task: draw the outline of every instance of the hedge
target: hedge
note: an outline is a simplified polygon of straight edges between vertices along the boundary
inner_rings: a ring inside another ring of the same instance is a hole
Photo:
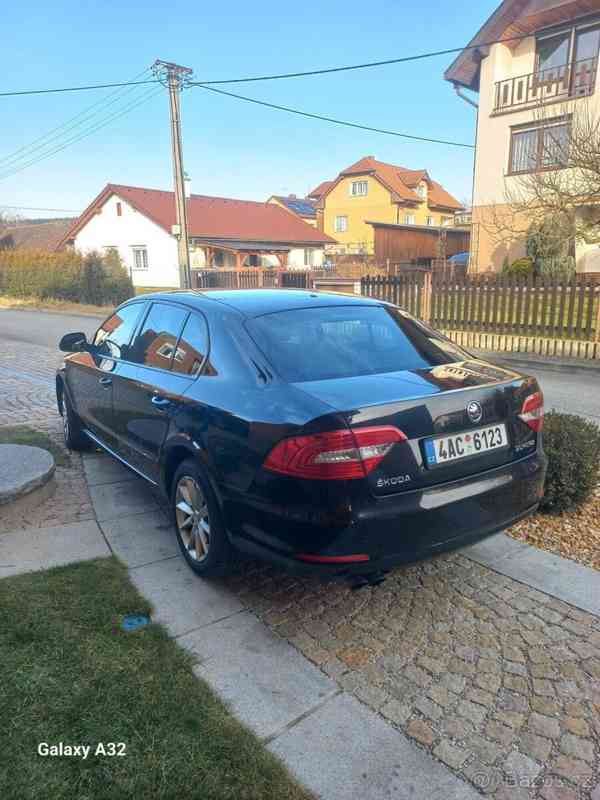
[[[541,510],[550,513],[560,513],[574,509],[590,498],[600,479],[600,426],[579,416],[552,411],[545,415],[543,434],[543,446],[549,462],[545,485],[545,493],[540,506]]]
[[[102,255],[96,252],[84,254],[71,250],[55,252],[27,249],[9,249],[0,251],[0,294],[10,297],[62,300],[101,305],[116,305],[134,295],[134,287],[122,263],[116,254]]]

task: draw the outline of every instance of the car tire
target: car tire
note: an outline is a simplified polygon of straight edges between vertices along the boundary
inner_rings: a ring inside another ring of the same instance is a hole
[[[191,569],[202,577],[214,577],[230,573],[236,561],[236,553],[228,538],[222,519],[216,498],[208,480],[197,463],[190,459],[182,462],[175,473],[172,483],[170,503],[173,522],[178,542],[183,555]]]
[[[66,392],[63,396],[63,432],[65,444],[68,450],[75,451],[85,451],[91,449],[91,442],[84,432],[80,419],[72,407]]]

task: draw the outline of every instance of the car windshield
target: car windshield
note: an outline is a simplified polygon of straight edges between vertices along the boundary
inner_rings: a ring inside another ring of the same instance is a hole
[[[349,305],[284,311],[265,315],[250,320],[246,323],[248,330],[282,378],[291,383],[378,374],[414,369],[426,369],[437,365],[461,361],[469,357],[467,353],[404,311],[393,307]]]

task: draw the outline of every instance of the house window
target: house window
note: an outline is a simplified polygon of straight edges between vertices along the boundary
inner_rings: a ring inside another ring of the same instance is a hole
[[[313,267],[315,264],[315,248],[304,248],[304,266],[309,267]]]
[[[441,225],[445,227],[452,225],[454,221],[454,218],[450,216],[442,216],[441,219]]]
[[[135,270],[148,270],[148,263],[147,248],[144,246],[133,246],[133,265]]]
[[[414,225],[415,223],[415,215],[413,214],[406,214],[405,217],[405,224],[410,225]]]
[[[352,196],[363,196],[367,195],[368,191],[368,183],[365,179],[361,181],[354,181],[351,183],[350,192]]]
[[[527,128],[512,128],[511,135],[509,165],[509,174],[533,172],[543,169],[550,169],[565,166],[568,160],[568,150],[570,130],[569,122],[563,120],[553,124],[545,123]]]
[[[335,232],[339,233],[346,232],[348,228],[348,216],[336,216],[334,222],[334,228]]]
[[[420,199],[426,199],[427,193],[427,189],[426,184],[422,183],[418,185],[417,189],[417,193]]]
[[[596,63],[600,48],[600,28],[597,24],[593,25],[588,24],[555,34],[539,37],[536,43],[536,54],[535,71],[537,79],[540,83],[548,85],[555,81],[561,81],[566,92],[577,95],[591,93],[595,79]]]
[[[121,202],[117,202],[116,205],[116,211],[118,217],[122,216],[122,206]]]
[[[538,39],[536,47],[536,71],[540,80],[551,78],[550,73],[567,64],[569,60],[569,55],[571,32],[565,32],[560,34],[546,38]]]
[[[433,216],[427,216],[426,219],[426,224],[429,226],[433,226],[434,224],[434,220]]]

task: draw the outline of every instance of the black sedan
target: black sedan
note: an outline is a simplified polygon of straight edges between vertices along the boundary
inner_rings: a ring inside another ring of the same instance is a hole
[[[296,290],[166,292],[135,298],[122,305],[101,325],[90,344],[82,333],[66,334],[59,345],[68,354],[55,382],[68,448],[99,446],[159,488],[169,500],[179,544],[190,567],[204,577],[226,573],[240,551],[292,570],[376,577],[394,565],[463,545],[506,527],[534,512],[542,495],[546,463],[542,448],[543,398],[536,380],[476,358],[395,305],[367,298]]]

